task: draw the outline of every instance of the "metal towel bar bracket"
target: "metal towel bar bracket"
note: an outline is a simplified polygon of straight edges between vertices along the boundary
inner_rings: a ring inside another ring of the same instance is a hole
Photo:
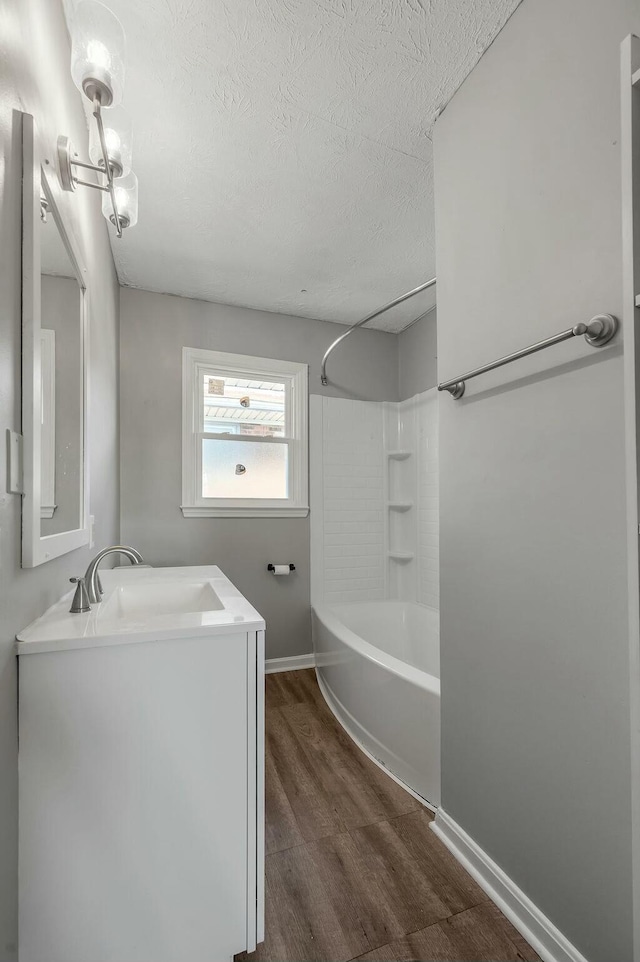
[[[493,362],[472,370],[460,376],[438,384],[438,391],[448,391],[455,400],[462,397],[465,391],[465,382],[480,375],[574,337],[583,336],[589,345],[593,347],[601,347],[608,343],[616,333],[618,326],[618,321],[614,316],[607,314],[601,314],[592,318],[588,324],[578,323],[573,327],[558,334],[538,342],[522,350],[502,357]]]

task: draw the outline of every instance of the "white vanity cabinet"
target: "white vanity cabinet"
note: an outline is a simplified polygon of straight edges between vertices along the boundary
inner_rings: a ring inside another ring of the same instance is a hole
[[[105,600],[86,615],[68,615],[69,596],[19,636],[20,736],[20,962],[225,962],[263,939],[263,732],[264,622],[217,568],[133,569],[104,573]]]

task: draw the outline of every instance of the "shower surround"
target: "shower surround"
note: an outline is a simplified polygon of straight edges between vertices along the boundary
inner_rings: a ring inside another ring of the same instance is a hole
[[[391,600],[401,600],[439,608],[438,394],[434,388],[403,402],[369,402],[312,395],[310,408],[311,466],[311,595],[313,604]]]
[[[381,765],[435,809],[440,801],[440,737],[438,515],[438,394],[434,389],[402,402],[367,402],[312,396],[311,401],[311,559],[312,629],[318,681],[328,704],[351,736]]]

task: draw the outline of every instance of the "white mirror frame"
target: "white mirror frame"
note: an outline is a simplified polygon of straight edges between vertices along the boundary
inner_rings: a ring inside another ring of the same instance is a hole
[[[60,192],[54,179],[52,164],[47,171],[37,140],[33,116],[22,113],[23,182],[22,293],[22,413],[23,459],[22,548],[22,567],[34,567],[90,543],[89,503],[88,396],[88,369],[89,341],[88,337],[89,297],[87,274],[78,244],[67,224],[63,220],[56,199]],[[78,402],[81,407],[81,439],[82,461],[80,468],[80,526],[76,529],[45,536],[41,536],[41,504],[42,482],[41,442],[42,368],[41,345],[41,304],[40,199],[43,191],[49,204],[49,216],[53,217],[72,261],[81,291],[82,381]]]

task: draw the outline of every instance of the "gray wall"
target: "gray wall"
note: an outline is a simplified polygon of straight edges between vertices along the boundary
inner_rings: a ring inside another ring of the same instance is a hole
[[[217,563],[264,616],[267,623],[267,658],[305,653],[311,651],[309,570],[310,560],[309,519],[184,519],[181,512],[181,371],[183,346],[285,359],[310,364],[310,393],[375,400],[398,399],[397,336],[377,331],[356,331],[332,356],[327,369],[332,384],[323,389],[319,379],[320,362],[326,348],[343,331],[340,325],[130,289],[121,289],[121,528],[123,540],[139,548],[150,563],[157,565]],[[286,579],[276,579],[265,570],[270,561],[296,563],[296,573]]]
[[[61,4],[50,0],[0,0],[2,55],[0,59],[0,303],[0,424],[3,436],[0,451],[0,681],[0,962],[15,962],[17,935],[17,728],[15,634],[67,590],[69,577],[83,572],[92,550],[82,549],[31,570],[20,569],[20,496],[5,494],[6,460],[5,429],[21,430],[21,134],[15,108],[33,112],[51,158],[58,133],[68,134],[80,151],[86,150],[87,128],[79,97],[69,75],[69,47]],[[94,192],[80,191],[75,196],[65,195],[62,202],[82,247],[92,283],[91,360],[92,437],[90,465],[92,482],[91,509],[96,518],[96,542],[99,546],[117,540],[119,520],[118,479],[117,354],[118,296],[105,223],[100,212],[100,199]]]
[[[564,344],[469,383],[463,401],[441,400],[441,566],[443,807],[508,874],[591,962],[631,959],[630,792],[622,351],[619,343],[596,352],[580,340]],[[635,0],[525,0],[438,120],[435,131],[439,375],[445,379],[602,312],[621,313],[621,248],[619,46],[626,33],[640,31],[640,10]]]
[[[433,310],[418,320],[398,335],[398,364],[399,396],[400,400],[408,399],[437,385],[437,311]]]

